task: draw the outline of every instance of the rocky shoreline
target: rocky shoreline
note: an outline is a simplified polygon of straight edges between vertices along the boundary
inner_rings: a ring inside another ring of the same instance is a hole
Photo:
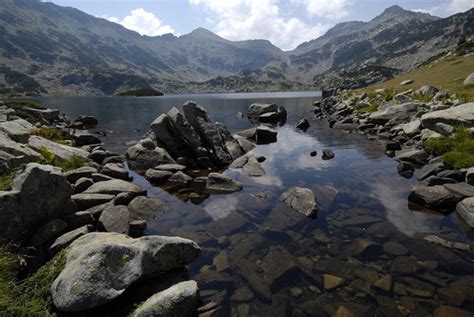
[[[445,214],[455,211],[470,227],[474,227],[474,162],[470,161],[456,163],[430,148],[430,140],[453,140],[461,133],[465,134],[467,139],[472,139],[474,132],[474,103],[465,103],[454,95],[450,96],[448,92],[432,86],[424,86],[416,91],[409,90],[395,94],[387,89],[379,89],[370,95],[366,93],[356,94],[350,91],[342,91],[314,103],[314,114],[319,118],[327,118],[331,127],[349,132],[355,131],[365,135],[370,139],[386,143],[386,155],[398,161],[398,173],[405,178],[412,178],[417,169],[416,177],[419,182],[408,197],[409,202]],[[467,155],[457,160],[468,159]],[[402,81],[401,86],[407,84]]]

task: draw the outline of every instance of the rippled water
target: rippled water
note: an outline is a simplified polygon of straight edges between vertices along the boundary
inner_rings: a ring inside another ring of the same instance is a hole
[[[180,95],[155,98],[57,97],[39,99],[45,104],[62,111],[72,118],[80,114],[94,115],[100,120],[97,129],[109,132],[103,140],[108,148],[121,153],[145,133],[150,122],[160,114],[193,99],[206,107],[215,121],[224,122],[233,133],[252,126],[248,119],[237,116],[238,111],[244,113],[252,102],[274,102],[287,108],[289,116],[287,124],[278,128],[278,143],[260,145],[252,152],[267,157],[262,165],[266,172],[266,176],[255,178],[249,177],[238,170],[229,170],[225,172],[244,184],[243,191],[230,195],[213,195],[198,205],[183,201],[185,196],[176,197],[159,188],[150,186],[142,177],[134,174],[135,182],[147,188],[150,196],[159,197],[170,205],[170,210],[157,219],[149,219],[149,233],[182,236],[198,241],[203,250],[203,256],[189,267],[191,276],[199,282],[203,299],[224,297],[225,314],[236,316],[265,315],[325,316],[350,310],[355,316],[429,316],[442,304],[474,312],[474,278],[473,253],[438,246],[424,240],[425,235],[433,234],[450,241],[460,241],[472,245],[473,236],[454,213],[447,216],[408,205],[407,196],[416,181],[404,179],[397,174],[396,162],[384,155],[384,146],[363,136],[329,128],[326,122],[312,118],[312,101],[320,97],[318,93]],[[315,192],[320,208],[316,219],[306,218],[279,202],[279,196],[292,186],[309,187]],[[338,287],[325,290],[324,281],[325,273],[342,278]],[[357,238],[367,239],[379,244],[360,254]],[[309,118],[311,127],[303,133],[293,127],[301,117]],[[326,162],[321,159],[322,148],[334,150],[335,158]],[[392,280],[384,291],[376,285]],[[318,151],[317,157],[310,157],[310,151]]]

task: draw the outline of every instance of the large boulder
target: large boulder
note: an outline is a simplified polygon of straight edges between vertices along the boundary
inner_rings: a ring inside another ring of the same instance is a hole
[[[179,130],[172,123],[169,117],[165,114],[162,114],[158,117],[151,123],[150,128],[158,140],[162,143],[173,158],[184,157],[189,157],[193,156],[192,150],[188,147],[186,142],[182,138]]]
[[[44,147],[50,152],[54,154],[58,160],[69,160],[75,157],[79,157],[87,159],[89,153],[84,150],[70,146],[57,143],[35,135],[29,137],[28,143],[30,147],[40,152]]]
[[[132,167],[143,171],[153,167],[157,165],[170,163],[175,164],[175,161],[166,150],[162,148],[157,146],[155,142],[147,138],[140,141],[136,144],[128,149],[126,155]]]
[[[201,138],[206,145],[213,150],[214,155],[221,165],[227,165],[232,163],[232,156],[227,151],[225,147],[225,143],[219,127],[214,123],[205,109],[201,106],[193,102],[187,102],[183,107],[184,115],[189,123],[201,137]]]
[[[254,103],[249,107],[248,112],[248,116],[256,118],[259,122],[273,123],[281,121],[286,121],[287,117],[287,112],[285,108],[281,106],[274,104],[266,104]]]
[[[265,126],[261,125],[263,126],[258,126],[256,129],[256,140],[257,144],[266,144],[273,143],[277,142],[277,132],[275,129]]]
[[[22,110],[39,119],[42,119],[49,123],[54,123],[54,122],[59,120],[60,118],[60,114],[59,110],[55,109],[40,109],[27,107],[23,107]]]
[[[13,140],[17,142],[23,143],[27,143],[30,135],[35,129],[33,125],[27,121],[23,119],[18,119],[10,121],[0,122],[0,131],[5,133],[7,135]]]
[[[29,163],[21,173],[17,174],[12,183],[12,191],[8,192],[0,192],[0,235],[9,238],[15,238],[26,231],[36,229],[42,224],[59,217],[69,208],[73,191],[72,187],[67,181],[60,169],[52,166]]]
[[[170,316],[191,317],[196,315],[200,299],[199,294],[199,289],[195,281],[185,281],[174,285],[165,290],[154,295],[148,299],[136,309],[132,316],[136,317],[163,316]]]
[[[90,233],[81,237],[72,243],[67,254],[66,266],[53,283],[51,291],[54,304],[60,311],[69,312],[75,312],[85,310],[105,304],[120,296],[124,291],[137,281],[148,277],[155,276],[186,265],[192,262],[200,256],[201,251],[198,245],[193,241],[176,237],[148,236],[137,239],[131,238],[125,235],[114,233]]]
[[[26,163],[36,161],[42,158],[42,155],[36,151],[25,145],[14,141],[4,133],[0,132],[0,150],[15,156],[18,157],[22,157],[24,162],[22,163]]]
[[[99,223],[105,231],[110,232],[114,232],[118,233],[127,234],[129,230],[129,223],[130,215],[127,206],[109,206],[104,209],[99,219]]]
[[[453,211],[456,205],[460,198],[452,193],[443,186],[439,185],[426,187],[424,186],[414,188],[410,194],[408,200],[419,205],[435,210],[450,212]]]
[[[461,105],[449,108],[444,110],[436,111],[425,114],[421,117],[421,120],[423,127],[434,130],[436,129],[436,123],[442,123],[453,126],[460,126],[462,125],[467,128],[474,126],[474,103],[467,103]]]
[[[172,124],[179,132],[181,136],[191,149],[194,153],[199,156],[200,150],[203,146],[203,144],[200,135],[196,131],[188,122],[184,116],[179,111],[176,107],[173,107],[167,114]]]
[[[408,102],[406,103],[391,105],[387,106],[382,109],[372,113],[369,117],[370,121],[379,124],[383,124],[387,122],[395,117],[409,113],[415,113],[422,104],[413,102]]]
[[[280,200],[296,211],[306,216],[310,217],[315,215],[317,211],[317,205],[314,193],[310,189],[306,188],[297,187],[293,187],[281,195]]]
[[[474,228],[474,197],[470,197],[463,200],[457,204],[456,209],[457,214],[472,228]]]

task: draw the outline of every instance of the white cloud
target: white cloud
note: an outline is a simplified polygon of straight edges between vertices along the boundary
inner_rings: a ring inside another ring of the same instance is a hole
[[[464,12],[474,7],[474,0],[450,0],[447,6],[447,8],[448,12],[453,14],[461,12]]]
[[[175,30],[169,25],[164,24],[154,13],[146,11],[142,8],[137,8],[139,9],[132,10],[129,15],[125,17],[121,20],[115,17],[104,17],[108,20],[122,25],[126,28],[137,32],[142,35],[157,36],[169,33],[175,33]]]
[[[333,25],[328,24],[318,23],[314,25],[309,25],[297,18],[285,18],[281,16],[279,7],[276,0],[261,0],[257,1],[249,0],[190,0],[190,4],[203,6],[209,13],[213,14],[212,19],[216,22],[217,34],[229,40],[268,39],[274,44],[285,50],[292,49],[301,43],[320,36]]]
[[[305,5],[307,11],[310,16],[322,17],[327,19],[338,20],[348,15],[349,14],[348,7],[352,4],[350,0],[295,0],[291,0],[292,3],[297,3]]]

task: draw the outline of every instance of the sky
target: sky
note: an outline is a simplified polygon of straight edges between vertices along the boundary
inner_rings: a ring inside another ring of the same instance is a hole
[[[144,35],[155,36],[172,33],[178,36],[186,34],[199,27],[203,27],[229,40],[265,39],[284,50],[289,50],[304,42],[319,37],[336,24],[345,21],[368,21],[381,13],[389,6],[398,5],[409,10],[419,11],[442,17],[469,10],[474,7],[474,0],[308,0],[45,0],[63,6],[74,7],[94,16],[104,18]]]

